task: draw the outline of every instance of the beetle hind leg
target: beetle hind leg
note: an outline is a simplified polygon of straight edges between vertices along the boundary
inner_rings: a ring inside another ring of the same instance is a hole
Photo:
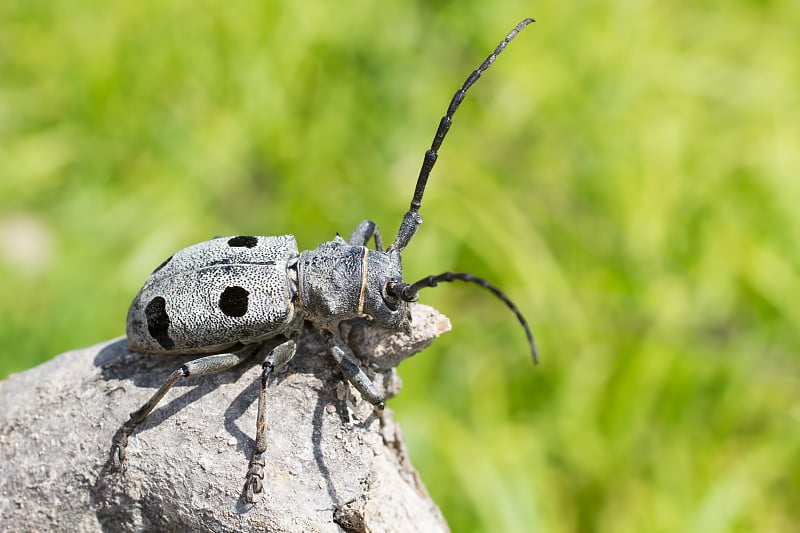
[[[130,414],[130,417],[117,432],[113,438],[111,454],[111,465],[114,470],[120,470],[126,458],[126,450],[128,439],[138,426],[146,420],[149,415],[172,387],[180,378],[206,376],[226,370],[235,366],[252,356],[257,346],[252,346],[237,352],[212,355],[199,358],[188,362],[173,372],[151,398],[137,410]]]

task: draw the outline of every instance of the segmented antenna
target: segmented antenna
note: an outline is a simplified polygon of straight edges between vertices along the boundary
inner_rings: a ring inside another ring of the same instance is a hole
[[[497,46],[493,52],[485,59],[481,65],[470,74],[460,89],[456,92],[451,100],[446,113],[441,119],[430,148],[425,154],[409,210],[405,214],[397,235],[388,251],[402,251],[407,245],[422,221],[419,211],[427,182],[431,171],[438,157],[438,151],[451,126],[453,116],[466,95],[467,91],[493,63],[497,57],[522,29],[535,20],[531,18],[527,18],[519,23]]]
[[[524,330],[529,344],[534,364],[538,364],[538,357],[533,336],[527,322],[515,304],[499,289],[484,279],[465,273],[446,272],[441,274],[428,276],[411,284],[400,282],[388,282],[385,290],[397,298],[409,302],[417,302],[419,291],[424,288],[435,287],[441,282],[465,281],[477,284],[487,289],[504,302],[509,309],[513,312]]]

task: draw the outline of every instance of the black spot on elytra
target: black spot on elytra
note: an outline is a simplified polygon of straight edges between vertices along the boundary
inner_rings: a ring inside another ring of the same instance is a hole
[[[248,300],[249,292],[243,288],[238,286],[232,286],[225,289],[220,296],[219,303],[219,307],[225,315],[232,317],[240,317],[246,314],[248,306]]]
[[[170,320],[168,313],[166,311],[166,300],[159,296],[152,299],[145,308],[145,314],[150,335],[164,348],[169,350],[173,348],[175,344],[173,340],[169,337],[168,331]]]
[[[228,245],[232,247],[243,247],[252,248],[256,246],[258,242],[258,238],[251,236],[238,236],[232,238],[228,240]]]
[[[174,256],[173,254],[166,259],[157,267],[155,268],[151,274],[151,275],[157,272],[167,265],[172,259]]]

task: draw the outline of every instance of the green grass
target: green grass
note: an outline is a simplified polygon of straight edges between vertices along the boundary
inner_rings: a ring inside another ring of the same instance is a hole
[[[800,3],[762,0],[580,2],[374,2],[141,2],[122,4],[9,0],[0,4],[0,341],[0,377],[33,366],[60,352],[123,334],[126,307],[151,269],[177,249],[218,234],[294,234],[305,250],[371,217],[392,237],[410,198],[421,158],[452,92],[518,20],[531,15],[539,21],[522,34],[468,95],[442,150],[422,210],[426,222],[403,256],[408,280],[450,269],[471,271],[504,287],[531,321],[540,347],[541,366],[531,368],[522,334],[510,313],[481,290],[449,285],[422,297],[451,316],[455,330],[399,368],[406,386],[391,403],[405,429],[414,463],[455,531],[656,532],[790,531],[800,529],[800,178]]]

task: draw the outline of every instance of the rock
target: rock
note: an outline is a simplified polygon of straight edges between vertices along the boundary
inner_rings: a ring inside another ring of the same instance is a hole
[[[245,530],[290,531],[448,531],[447,525],[409,461],[400,428],[387,407],[381,416],[344,379],[314,332],[303,332],[296,357],[272,380],[268,390],[267,419],[268,445],[263,492],[254,504],[246,504],[242,496],[245,474],[254,443],[260,364],[254,359],[215,376],[179,381],[130,439],[123,471],[112,471],[109,459],[112,437],[133,410],[138,409],[173,371],[192,357],[157,357],[131,353],[124,338],[61,355],[33,369],[11,376],[0,384],[0,524],[8,531],[241,531]],[[370,362],[370,376],[390,397],[398,393],[401,384],[393,366],[424,348],[450,328],[448,319],[428,306],[414,305],[411,335],[358,323],[345,330],[358,355],[377,354]]]

